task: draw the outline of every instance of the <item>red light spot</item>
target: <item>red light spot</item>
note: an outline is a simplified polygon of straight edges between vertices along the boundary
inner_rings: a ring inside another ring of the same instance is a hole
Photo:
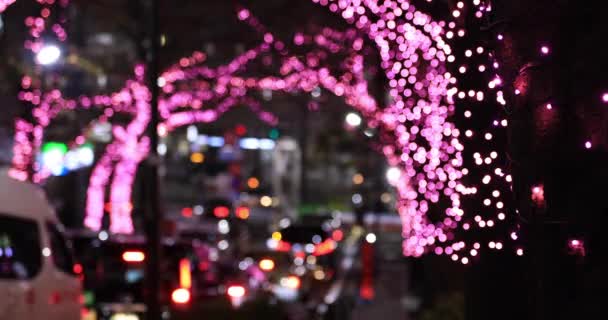
[[[214,216],[215,216],[218,218],[225,218],[229,216],[230,212],[229,208],[224,206],[218,206],[220,207],[215,207],[213,211]]]
[[[199,270],[202,271],[206,271],[208,270],[210,266],[209,262],[205,261],[201,261],[203,262],[199,262],[198,267]]]
[[[235,132],[238,136],[242,136],[246,134],[247,133],[247,129],[244,125],[240,124],[235,127]]]
[[[278,241],[277,248],[276,246],[276,251],[284,252],[288,252],[291,248],[291,245],[288,243],[284,241]]]
[[[360,297],[366,300],[370,300],[374,298],[375,294],[374,288],[370,285],[362,285],[360,289]]]
[[[188,218],[192,217],[193,213],[193,209],[189,207],[186,207],[182,209],[181,213],[183,217],[187,217]]]
[[[332,238],[336,241],[341,241],[343,239],[344,235],[343,231],[338,229],[339,230],[334,230],[332,233]]]
[[[83,272],[83,268],[81,264],[77,263],[75,264],[74,264],[73,268],[73,272],[76,274],[81,274]]]

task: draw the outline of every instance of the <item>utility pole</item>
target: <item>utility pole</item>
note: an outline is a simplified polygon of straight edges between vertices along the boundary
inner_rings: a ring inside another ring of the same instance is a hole
[[[147,2],[149,35],[147,40],[148,48],[146,58],[146,65],[147,85],[150,91],[150,101],[151,119],[148,134],[150,141],[150,152],[147,161],[146,187],[145,208],[145,228],[147,245],[146,286],[146,291],[147,320],[161,320],[160,293],[161,289],[160,284],[160,263],[162,258],[161,245],[161,230],[162,214],[160,200],[159,170],[160,160],[157,151],[159,140],[157,129],[159,122],[158,102],[159,90],[157,83],[159,68],[158,64],[159,44],[159,0],[148,0]]]
[[[309,119],[310,115],[310,111],[307,105],[303,103],[302,112],[301,133],[300,140],[301,150],[301,154],[300,191],[300,201],[299,205],[302,206],[308,202],[309,198],[307,190],[308,190],[308,183],[307,179],[308,171],[308,156],[307,152],[309,140],[310,126]]]

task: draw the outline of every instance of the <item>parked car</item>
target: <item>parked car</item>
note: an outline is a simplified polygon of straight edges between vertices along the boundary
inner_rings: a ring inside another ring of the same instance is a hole
[[[74,263],[70,245],[64,236],[62,227],[58,221],[51,206],[40,189],[33,185],[13,180],[6,176],[0,176],[0,243],[0,319],[18,319],[78,320],[81,313],[81,284],[75,272]]]

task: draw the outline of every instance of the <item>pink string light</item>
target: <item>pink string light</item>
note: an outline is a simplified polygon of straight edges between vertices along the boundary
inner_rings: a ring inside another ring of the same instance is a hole
[[[447,64],[455,62],[456,55],[447,40],[465,36],[464,30],[457,30],[455,21],[436,22],[428,15],[417,10],[406,0],[373,1],[339,0],[311,0],[338,14],[357,29],[340,32],[326,28],[318,35],[296,34],[291,40],[296,47],[306,47],[309,51],[304,57],[289,52],[289,46],[264,27],[247,9],[239,9],[237,16],[262,35],[263,42],[216,69],[206,66],[206,55],[200,51],[182,58],[160,75],[159,82],[163,93],[159,101],[162,123],[158,128],[168,132],[178,127],[191,124],[212,122],[238,103],[246,103],[264,122],[276,124],[277,117],[262,109],[249,95],[266,90],[291,93],[312,91],[320,88],[344,98],[345,102],[363,115],[370,126],[378,129],[378,146],[390,165],[396,168],[396,179],[392,182],[399,196],[398,209],[403,226],[404,255],[419,256],[428,251],[448,255],[465,264],[479,255],[480,247],[464,251],[466,243],[456,240],[454,231],[494,227],[496,216],[501,221],[505,220],[503,192],[485,198],[499,211],[494,215],[472,223],[461,207],[463,202],[483,192],[474,185],[465,185],[461,181],[470,171],[464,164],[464,146],[460,140],[463,132],[468,140],[478,137],[491,146],[494,135],[488,132],[477,133],[459,128],[449,120],[456,113],[455,99],[482,103],[490,90],[495,90],[497,104],[506,105],[501,89],[502,81],[498,74],[499,63],[491,59],[491,51],[481,46],[468,49],[462,53],[463,60],[487,54],[489,62],[472,66],[462,65],[464,72],[477,72],[488,74],[487,88],[466,90],[456,87],[457,80],[447,69]],[[134,118],[125,127],[115,126],[113,132],[114,139],[93,169],[87,196],[85,226],[100,231],[104,208],[108,207],[111,215],[111,233],[133,233],[131,192],[137,166],[150,152],[145,132],[150,117],[149,92],[144,84],[143,66],[136,66],[136,79],[128,82],[124,89],[108,96],[82,97],[73,100],[63,99],[57,89],[45,94],[32,87],[32,80],[24,76],[20,98],[33,104],[36,124],[17,121],[12,175],[26,180],[34,155],[41,144],[42,132],[61,110],[95,107],[105,111],[103,118],[106,122],[115,113],[128,113]],[[387,105],[380,104],[369,94],[364,72],[363,40],[362,35],[375,45],[381,60],[381,67],[388,81],[390,101]],[[488,170],[481,183],[510,185],[512,177],[497,166],[502,156],[493,150],[475,158],[479,170]],[[279,76],[248,77],[239,75],[253,62],[276,57],[280,58]],[[30,35],[37,40],[47,24],[43,16],[30,21]],[[480,1],[473,0],[474,15],[479,18],[492,9]],[[432,221],[426,215],[439,204],[447,204],[440,220]],[[326,57],[340,53],[345,56],[337,73]],[[456,17],[468,11],[464,2],[451,14]],[[507,125],[506,119],[497,119],[494,128],[503,130]],[[57,39],[64,39],[62,28],[52,26]],[[106,188],[110,183],[110,206],[105,205]],[[0,0],[0,13],[6,7],[15,1]],[[502,248],[503,242],[493,240],[493,250]],[[52,2],[37,0],[42,4],[51,6]],[[35,49],[35,41],[25,45]],[[470,118],[472,113],[467,109],[466,118]],[[516,254],[524,254],[520,247]]]

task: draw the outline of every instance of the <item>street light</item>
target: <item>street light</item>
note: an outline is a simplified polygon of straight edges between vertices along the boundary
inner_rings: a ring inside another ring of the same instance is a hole
[[[362,121],[362,119],[358,114],[351,112],[346,115],[345,120],[348,125],[352,127],[357,127],[361,125]]]
[[[61,56],[61,51],[58,46],[52,45],[46,45],[40,49],[36,55],[36,60],[38,64],[43,65],[51,65],[57,62]]]

